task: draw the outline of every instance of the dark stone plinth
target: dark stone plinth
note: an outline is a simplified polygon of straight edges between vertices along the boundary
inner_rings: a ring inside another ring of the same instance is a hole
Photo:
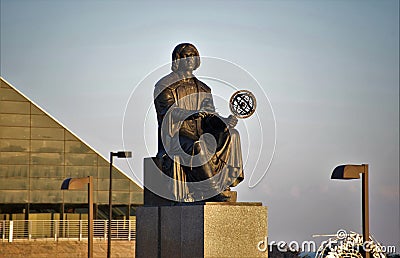
[[[137,207],[137,225],[136,258],[167,258],[172,257],[176,258],[197,257],[267,257],[267,252],[263,252],[258,249],[258,244],[267,238],[267,208],[258,203],[205,203],[200,205],[163,206],[155,207]],[[154,232],[157,228],[157,234]]]
[[[154,157],[150,158],[145,158],[144,161],[144,205],[147,206],[161,206],[159,205],[165,206],[174,205],[173,196],[170,191],[166,186],[169,182],[163,177],[158,159]],[[163,196],[167,196],[171,199],[164,198],[154,193],[151,189],[157,189],[157,192],[162,194]]]
[[[136,208],[136,232],[140,232],[140,237],[136,236],[136,247],[140,246],[140,248],[135,250],[136,254],[135,257],[158,257],[159,231],[158,219],[159,219],[159,207],[146,207],[145,209],[141,208]]]

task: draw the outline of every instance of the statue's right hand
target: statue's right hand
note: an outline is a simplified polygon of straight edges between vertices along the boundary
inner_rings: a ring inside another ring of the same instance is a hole
[[[197,117],[202,118],[202,119],[208,116],[208,112],[201,111],[197,113]]]
[[[189,116],[188,118],[191,119],[204,118],[208,116],[208,113],[203,111],[199,111],[197,112],[196,112]]]

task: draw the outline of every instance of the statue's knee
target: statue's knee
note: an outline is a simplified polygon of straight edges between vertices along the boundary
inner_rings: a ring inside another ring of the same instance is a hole
[[[196,141],[195,143],[194,141],[193,148],[193,154],[196,155],[202,152],[202,148],[200,142],[201,141]]]
[[[239,137],[240,136],[238,131],[235,129],[231,129],[229,130],[231,137]]]
[[[237,135],[240,133],[234,128],[233,128],[229,130],[232,135]]]

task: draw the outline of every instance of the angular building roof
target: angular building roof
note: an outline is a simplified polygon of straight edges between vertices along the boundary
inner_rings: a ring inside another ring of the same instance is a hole
[[[98,204],[108,204],[109,170],[109,163],[105,158],[14,87],[0,76],[0,194],[0,204],[15,203],[87,203],[87,194],[85,190],[79,191],[60,191],[61,184],[64,178],[94,176],[94,202]],[[143,204],[143,189],[121,171],[113,167],[113,204]]]

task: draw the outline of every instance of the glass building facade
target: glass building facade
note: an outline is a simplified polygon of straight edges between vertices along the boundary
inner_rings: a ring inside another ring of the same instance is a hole
[[[87,214],[87,190],[60,190],[63,180],[70,177],[75,178],[80,177],[93,176],[94,186],[95,219],[108,218],[109,162],[104,158],[26,97],[2,78],[0,78],[0,216],[0,220],[9,219],[79,219]],[[134,214],[135,207],[143,203],[143,189],[134,182],[117,168],[113,168],[113,217],[117,218],[128,217]]]

